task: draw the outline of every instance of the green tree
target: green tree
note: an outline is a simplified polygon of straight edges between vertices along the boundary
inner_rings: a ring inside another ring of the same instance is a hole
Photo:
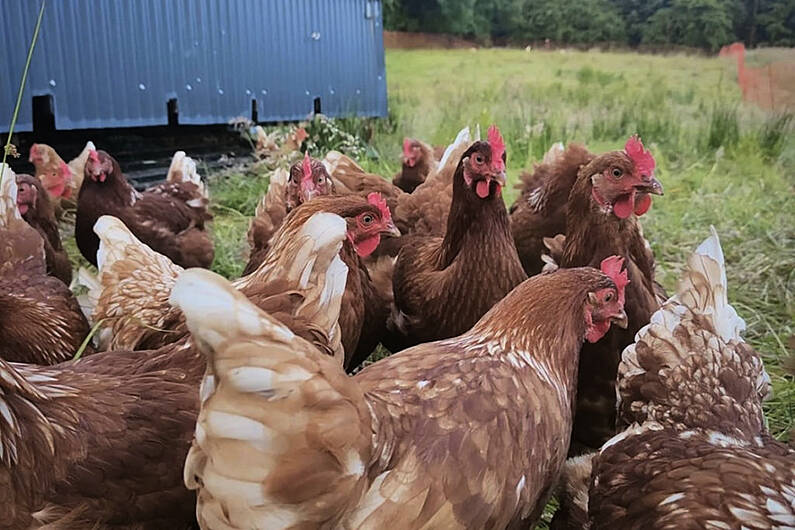
[[[537,41],[548,38],[554,42],[572,43],[624,42],[626,38],[625,22],[618,9],[607,0],[582,0],[578,2],[568,2],[557,0],[532,0],[525,3],[522,19],[521,34],[524,39]]]
[[[758,41],[769,45],[784,46],[795,46],[795,0],[770,0],[761,2],[759,14],[756,18]]]
[[[730,12],[730,4],[717,0],[673,0],[671,6],[658,10],[649,18],[643,33],[643,42],[650,44],[676,44],[707,49],[711,51],[716,51],[723,45],[735,40]]]
[[[670,7],[671,0],[613,0],[612,3],[620,13],[626,23],[627,42],[633,46],[640,44],[643,38],[643,31],[647,21],[658,10]]]

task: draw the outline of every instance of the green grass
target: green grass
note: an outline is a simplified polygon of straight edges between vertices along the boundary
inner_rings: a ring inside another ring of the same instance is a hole
[[[791,115],[771,115],[741,102],[733,59],[676,56],[654,56],[625,53],[573,52],[486,49],[477,51],[463,50],[386,51],[390,117],[374,121],[349,119],[337,125],[366,141],[368,157],[359,161],[370,171],[391,176],[398,168],[403,135],[417,137],[438,145],[448,143],[463,125],[486,127],[493,122],[499,124],[507,143],[509,179],[514,180],[556,141],[580,141],[596,152],[620,148],[627,137],[637,132],[654,152],[665,193],[643,219],[645,232],[655,251],[660,281],[671,290],[689,253],[708,235],[710,223],[718,229],[726,256],[731,301],[748,324],[746,338],[762,354],[773,381],[775,397],[765,405],[770,429],[777,438],[787,440],[795,418],[795,383],[780,367],[788,352],[795,313],[795,204],[793,200],[795,149]],[[215,203],[216,271],[235,277],[241,270],[246,249],[245,230],[259,198],[267,186],[267,171],[255,169],[242,175],[228,174],[211,176],[211,191]],[[517,193],[509,188],[505,199],[510,205]]]

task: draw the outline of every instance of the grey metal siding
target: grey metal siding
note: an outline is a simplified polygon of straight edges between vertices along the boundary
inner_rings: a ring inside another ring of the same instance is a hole
[[[387,111],[386,86],[380,1],[366,0],[48,0],[16,130],[32,130],[31,98],[38,95],[53,94],[57,129],[72,129],[161,125],[167,124],[167,100],[178,98],[180,124],[217,124],[238,116],[250,116],[252,98],[257,98],[260,121],[297,120],[312,112],[314,97],[320,97],[324,115],[385,116]],[[33,0],[0,0],[3,54],[5,66],[0,86],[0,130],[7,132],[29,43],[40,3]]]

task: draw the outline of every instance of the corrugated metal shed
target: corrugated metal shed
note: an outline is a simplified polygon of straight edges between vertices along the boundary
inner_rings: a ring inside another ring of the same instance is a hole
[[[32,131],[32,96],[51,94],[54,98],[56,128],[69,129],[166,125],[168,99],[178,98],[179,124],[222,124],[237,116],[251,117],[252,99],[257,99],[259,121],[298,120],[312,111],[314,99],[320,97],[322,113],[331,116],[347,115],[384,116],[387,110],[385,71],[380,0],[52,0],[48,1],[16,130]],[[40,2],[32,0],[0,0],[4,66],[0,87],[0,130],[7,132],[30,39],[33,32]]]

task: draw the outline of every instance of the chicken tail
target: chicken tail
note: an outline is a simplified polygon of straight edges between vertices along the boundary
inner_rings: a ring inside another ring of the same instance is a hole
[[[565,150],[564,146],[562,142],[555,142],[545,154],[541,162],[543,164],[553,164],[557,162],[562,156]]]
[[[596,453],[591,453],[568,459],[564,464],[558,486],[557,498],[559,506],[550,524],[550,530],[586,530],[590,528],[590,522],[588,516],[589,492],[591,478],[593,459]]]
[[[445,150],[443,155],[439,162],[438,166],[440,169],[445,166],[450,159],[453,152],[458,150],[463,145],[468,145],[471,141],[470,130],[468,126],[460,130],[455,139]],[[455,160],[457,166],[458,159]]]
[[[371,427],[369,413],[359,386],[345,375],[340,365],[253,304],[221,277],[207,270],[189,269],[180,275],[170,299],[183,312],[193,338],[207,358],[207,370],[200,388],[201,408],[197,420],[194,440],[184,467],[184,482],[189,489],[197,490],[197,518],[203,528],[271,528],[291,526],[334,526],[347,506],[361,498],[366,480],[365,463],[369,461]]]
[[[191,183],[195,184],[204,198],[208,197],[207,190],[198,172],[196,163],[192,158],[188,157],[184,151],[177,151],[174,155],[167,174],[166,180],[170,183]]]
[[[17,192],[16,175],[7,165],[2,168],[2,176],[0,182],[0,228],[8,228],[13,225],[16,221],[21,221],[22,218],[17,205]]]
[[[105,319],[104,327],[112,329],[112,338],[107,346],[114,349],[135,349],[141,339],[150,333],[157,333],[172,310],[168,300],[171,289],[182,269],[167,257],[154,251],[135,237],[122,221],[112,216],[101,216],[95,224],[94,229],[100,240],[97,256],[98,271],[97,280],[99,284],[92,287],[90,297],[94,299],[94,321]]]
[[[326,212],[319,212],[314,214],[299,227],[293,225],[300,221],[292,217],[273,238],[269,251],[263,263],[251,274],[235,282],[237,288],[250,288],[254,285],[267,285],[279,282],[302,294],[304,300],[295,316],[311,322],[328,337],[330,350],[341,360],[344,356],[338,320],[341,302],[347,279],[348,268],[338,255],[347,233],[346,223],[340,216]]]
[[[95,151],[96,149],[95,145],[92,141],[88,141],[79,155],[70,161],[68,165],[72,171],[74,177],[78,178],[82,181],[85,166],[91,151]]]
[[[252,254],[267,248],[271,238],[283,221],[287,214],[286,205],[286,188],[289,177],[288,171],[282,168],[278,168],[271,174],[267,191],[256,207],[254,216],[251,220],[247,234],[247,238]]]
[[[676,411],[683,416],[696,417],[701,400],[695,400],[691,394],[723,392],[723,397],[714,396],[715,402],[730,403],[724,411],[710,410],[704,417],[723,414],[739,427],[761,422],[761,405],[755,409],[754,402],[770,396],[770,379],[759,356],[740,336],[746,325],[727,300],[727,282],[723,252],[715,228],[711,227],[711,234],[692,254],[679,282],[677,293],[666,301],[652,316],[649,324],[639,330],[634,342],[624,350],[619,368],[619,409],[626,423],[663,418],[657,414],[668,416],[673,403],[692,403],[687,411]],[[724,373],[718,382],[705,375],[716,371]],[[734,397],[734,404],[725,397]],[[691,381],[682,386],[681,381]]]

